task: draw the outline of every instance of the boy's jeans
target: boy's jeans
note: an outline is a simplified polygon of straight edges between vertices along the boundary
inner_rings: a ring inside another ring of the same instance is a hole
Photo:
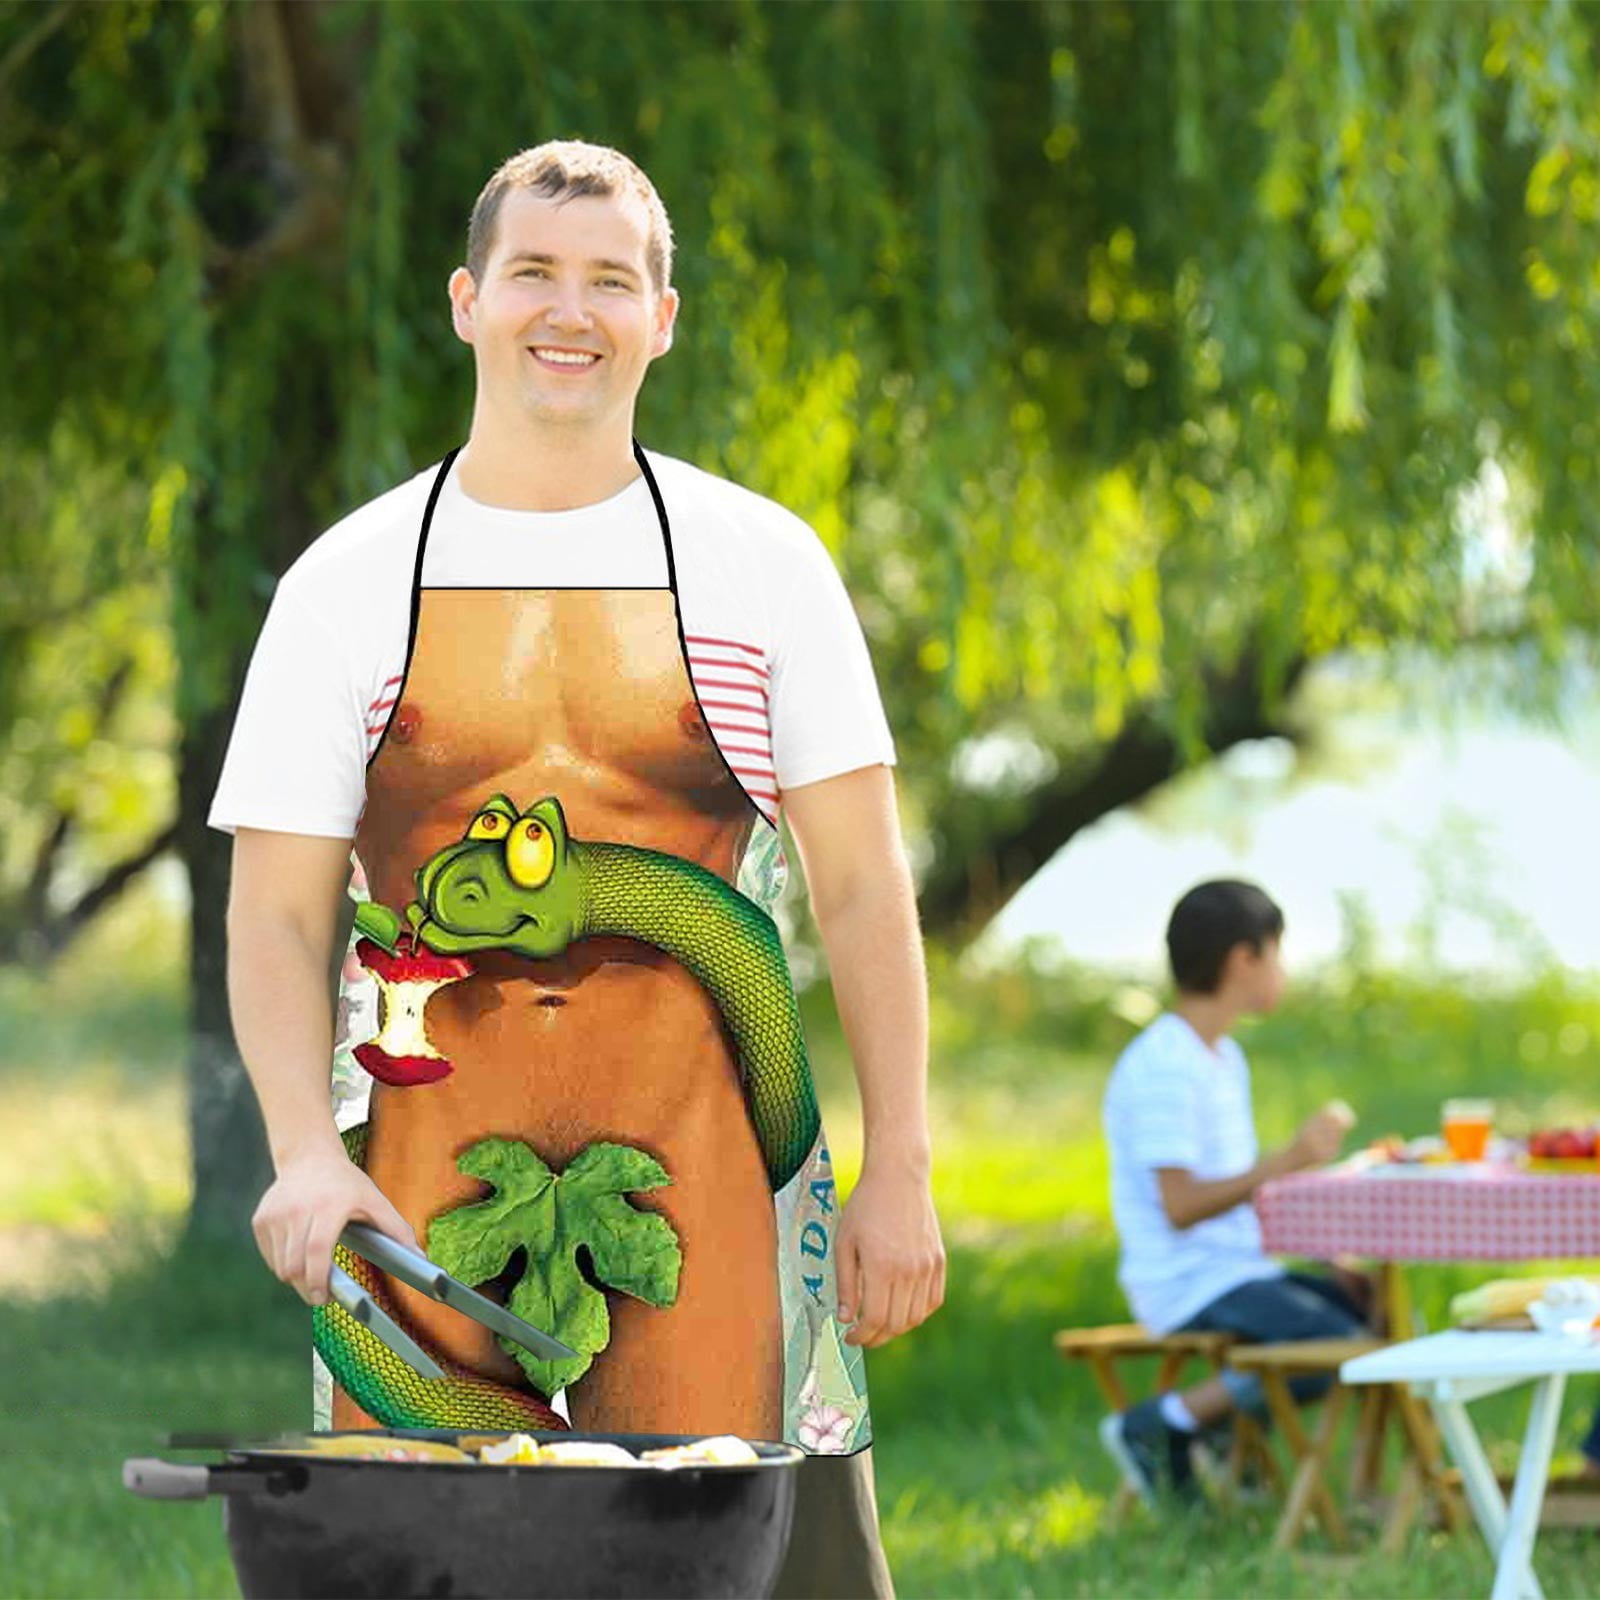
[[[1362,1314],[1341,1288],[1332,1281],[1312,1273],[1294,1272],[1278,1277],[1255,1280],[1228,1291],[1192,1317],[1179,1331],[1228,1332],[1247,1342],[1267,1344],[1303,1340],[1353,1337],[1367,1331]],[[1263,1422],[1268,1416],[1258,1377],[1226,1369],[1220,1375],[1238,1409]],[[1332,1385],[1331,1375],[1306,1375],[1290,1379],[1288,1388],[1301,1405],[1320,1397]]]

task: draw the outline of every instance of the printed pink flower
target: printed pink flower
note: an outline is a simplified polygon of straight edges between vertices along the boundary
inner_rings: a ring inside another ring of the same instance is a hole
[[[837,1407],[823,1403],[813,1403],[802,1417],[797,1428],[798,1439],[804,1448],[816,1454],[838,1454],[843,1452],[853,1427],[852,1421],[846,1412]]]

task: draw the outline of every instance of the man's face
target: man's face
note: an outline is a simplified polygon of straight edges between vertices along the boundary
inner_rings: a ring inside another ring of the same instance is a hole
[[[449,281],[457,335],[474,347],[480,398],[508,420],[592,426],[622,414],[629,420],[649,362],[669,348],[679,298],[673,289],[656,294],[647,267],[648,218],[643,204],[630,196],[555,200],[514,189],[502,201],[494,246],[479,285],[463,267]]]

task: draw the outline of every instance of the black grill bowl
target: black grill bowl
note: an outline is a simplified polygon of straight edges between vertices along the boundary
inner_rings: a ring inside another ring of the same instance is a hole
[[[224,1527],[245,1600],[333,1600],[337,1597],[482,1597],[486,1600],[561,1600],[589,1597],[749,1597],[770,1595],[787,1550],[801,1452],[790,1446],[751,1441],[761,1460],[751,1465],[675,1469],[380,1462],[233,1448],[226,1463],[210,1469],[204,1492],[225,1494]],[[685,1435],[561,1434],[536,1437],[604,1439],[637,1452],[690,1441]],[[384,1430],[395,1437],[455,1441],[456,1434],[438,1430]],[[137,1489],[135,1470],[161,1464],[130,1462],[124,1480]]]

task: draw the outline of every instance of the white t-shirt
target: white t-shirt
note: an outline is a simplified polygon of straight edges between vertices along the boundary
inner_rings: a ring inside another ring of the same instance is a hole
[[[666,506],[690,673],[712,735],[756,806],[775,821],[785,790],[896,758],[865,641],[841,579],[813,529],[778,504],[681,461],[647,452]],[[438,462],[349,514],[312,542],[279,581],[248,671],[208,824],[230,834],[238,826],[351,839],[365,805],[365,767],[385,728],[405,669],[417,538]],[[424,555],[423,587],[560,588],[667,587],[667,557],[648,485],[642,475],[606,501],[569,511],[541,513],[488,506],[464,495],[456,462],[441,491]]]
[[[1110,1153],[1113,1214],[1121,1241],[1120,1280],[1136,1318],[1155,1334],[1178,1329],[1210,1302],[1244,1282],[1280,1275],[1281,1269],[1263,1253],[1258,1218],[1248,1202],[1180,1231],[1171,1224],[1161,1203],[1156,1168],[1184,1168],[1205,1181],[1246,1172],[1258,1159],[1247,1061],[1235,1040],[1224,1036],[1212,1050],[1183,1018],[1171,1012],[1162,1014],[1126,1046],[1111,1075],[1104,1099],[1104,1125]]]

